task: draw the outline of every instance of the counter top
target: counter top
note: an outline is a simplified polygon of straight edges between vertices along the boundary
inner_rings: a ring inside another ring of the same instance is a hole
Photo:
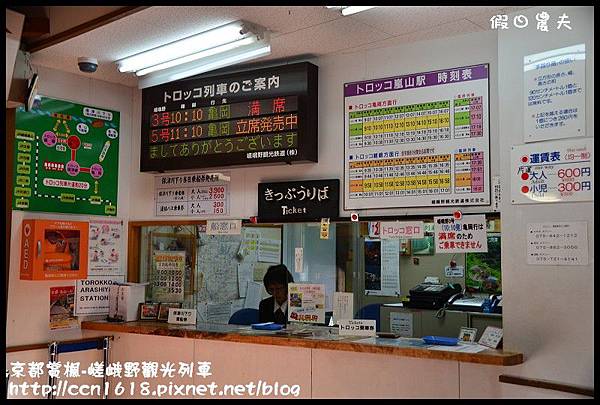
[[[202,339],[282,346],[288,346],[318,349],[383,354],[484,364],[507,366],[515,365],[523,363],[523,353],[489,349],[476,353],[471,353],[441,350],[432,350],[419,339],[409,338],[388,339],[382,338],[370,338],[351,336],[341,336],[330,333],[330,328],[313,329],[319,336],[300,336],[301,331],[288,330],[276,331],[261,331],[253,330],[249,326],[214,324],[205,323],[194,325],[172,325],[165,322],[147,321],[137,321],[118,323],[103,321],[85,321],[80,324],[83,330],[107,331],[118,333],[129,333],[197,339]]]

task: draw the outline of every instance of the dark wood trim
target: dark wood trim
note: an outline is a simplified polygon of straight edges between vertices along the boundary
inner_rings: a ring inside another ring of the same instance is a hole
[[[151,6],[126,6],[94,19],[81,24],[67,30],[38,41],[28,44],[25,48],[26,51],[33,53],[70,39],[110,23],[133,14],[150,7]]]
[[[594,389],[575,385],[567,384],[545,380],[506,375],[499,375],[499,382],[532,387],[564,392],[587,396],[594,397]]]
[[[5,169],[6,177],[5,200],[6,207],[5,240],[5,311],[6,320],[8,316],[8,301],[9,283],[10,261],[11,228],[12,224],[12,196],[13,174],[13,163],[14,141],[16,122],[16,108],[6,109],[6,130],[5,135],[6,139],[5,154]],[[7,326],[5,321],[5,328]]]
[[[47,342],[49,343],[44,343],[24,345],[6,347],[6,353],[20,352],[24,351],[44,349],[48,350],[48,348],[51,342]],[[101,336],[102,337],[86,338],[73,340],[61,341],[56,341],[60,344],[65,344],[82,343],[102,340],[106,337],[113,341],[114,336]]]

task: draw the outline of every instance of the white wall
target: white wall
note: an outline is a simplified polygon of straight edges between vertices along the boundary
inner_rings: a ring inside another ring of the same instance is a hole
[[[509,163],[511,146],[523,144],[523,78],[522,63],[525,55],[582,43],[586,44],[586,136],[594,137],[594,24],[593,7],[540,7],[520,13],[528,17],[529,26],[523,29],[501,30],[498,38],[500,97],[499,119],[501,146],[500,150],[503,200],[502,207],[502,233],[512,236],[502,238],[502,262],[504,302],[503,324],[506,348],[524,352],[526,360],[522,366],[509,368],[506,373],[594,387],[594,225],[593,202],[512,205],[509,198],[511,169]],[[526,264],[526,234],[528,222],[588,221],[589,266],[531,266]],[[548,33],[536,30],[535,15],[545,10],[551,17]],[[556,30],[556,18],[564,12],[570,17],[572,30]],[[505,393],[510,392],[510,385],[506,385]]]
[[[347,82],[382,77],[483,63],[490,63],[490,95],[491,111],[497,111],[497,34],[494,30],[444,39],[313,59],[309,61],[319,66],[319,122],[318,137],[319,163],[299,164],[251,168],[226,169],[231,172],[231,216],[235,218],[247,218],[258,214],[258,182],[336,178],[343,181],[344,171],[343,83]],[[139,172],[139,142],[134,142],[132,156],[131,187],[134,207],[131,220],[143,220],[154,219],[153,174]],[[452,208],[413,209],[359,210],[360,215],[400,215],[426,213],[452,213]],[[492,151],[498,151],[497,114],[492,114],[490,121]],[[491,156],[491,176],[499,174],[499,158],[497,152]],[[466,207],[463,212],[481,212],[481,208]],[[137,129],[141,126],[139,114],[134,113]],[[141,103],[141,91],[136,96],[137,109]],[[342,211],[340,215],[349,217],[350,212]],[[341,195],[339,207],[343,207],[343,195]]]
[[[6,339],[7,346],[42,343],[55,339],[61,340],[81,338],[81,333],[79,329],[59,331],[49,331],[49,299],[50,287],[68,285],[75,285],[75,280],[59,281],[28,281],[19,279],[19,268],[21,233],[21,224],[24,219],[49,219],[56,218],[88,221],[90,216],[18,211],[13,211],[11,232],[9,288]],[[132,123],[133,95],[134,89],[127,87],[46,68],[38,67],[39,81],[39,95],[73,101],[84,104],[120,111],[119,186],[117,208],[117,216],[124,219],[124,230],[127,230],[127,220],[130,215],[130,198],[129,188],[131,168],[130,154],[132,146],[132,139],[137,143],[137,137],[132,137],[133,132]],[[121,259],[124,266],[127,262],[127,255],[123,254]],[[123,252],[125,253],[125,240],[123,240]]]

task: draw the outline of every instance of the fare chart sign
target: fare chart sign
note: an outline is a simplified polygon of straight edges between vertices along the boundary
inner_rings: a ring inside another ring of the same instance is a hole
[[[511,200],[513,204],[520,204],[594,201],[594,183],[593,166],[594,142],[593,138],[582,138],[562,141],[549,141],[511,147]]]
[[[344,88],[345,164],[344,209],[404,207],[490,205],[489,156],[489,64],[482,64],[359,82],[345,83]]]
[[[163,175],[155,176],[155,210],[156,216],[228,216],[230,208],[229,188],[230,172],[193,173],[173,175]]]
[[[308,62],[298,63],[219,76],[194,77],[142,90],[141,171],[154,171],[276,163],[317,161],[318,67]]]

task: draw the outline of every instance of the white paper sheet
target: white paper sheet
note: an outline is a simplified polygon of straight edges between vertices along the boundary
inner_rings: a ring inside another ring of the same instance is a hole
[[[227,324],[229,320],[232,306],[231,302],[226,303],[221,303],[215,304],[209,303],[208,305],[207,318],[207,322],[212,323]]]
[[[260,238],[258,245],[258,261],[266,262],[271,263],[281,263],[281,241],[274,239]]]
[[[354,318],[353,303],[353,293],[334,292],[333,303],[333,315],[334,323],[338,323],[339,320],[346,320]]]
[[[237,299],[239,300],[234,300],[231,304],[231,309],[230,316],[234,314],[236,312],[244,308],[245,299]]]
[[[459,343],[458,345],[454,346],[450,346],[436,345],[428,347],[428,349],[432,350],[447,351],[467,353],[477,353],[485,350],[490,348],[477,344],[463,344]]]
[[[243,298],[246,296],[247,282],[253,280],[254,264],[256,263],[248,262],[244,261],[244,262],[238,264],[238,281],[239,297]]]
[[[413,313],[397,312],[390,312],[390,328],[391,332],[395,333],[403,337],[413,337]]]
[[[264,287],[261,283],[253,282],[247,282],[247,291],[246,291],[244,307],[247,308],[252,308],[259,309],[259,305],[262,298],[262,291]]]

